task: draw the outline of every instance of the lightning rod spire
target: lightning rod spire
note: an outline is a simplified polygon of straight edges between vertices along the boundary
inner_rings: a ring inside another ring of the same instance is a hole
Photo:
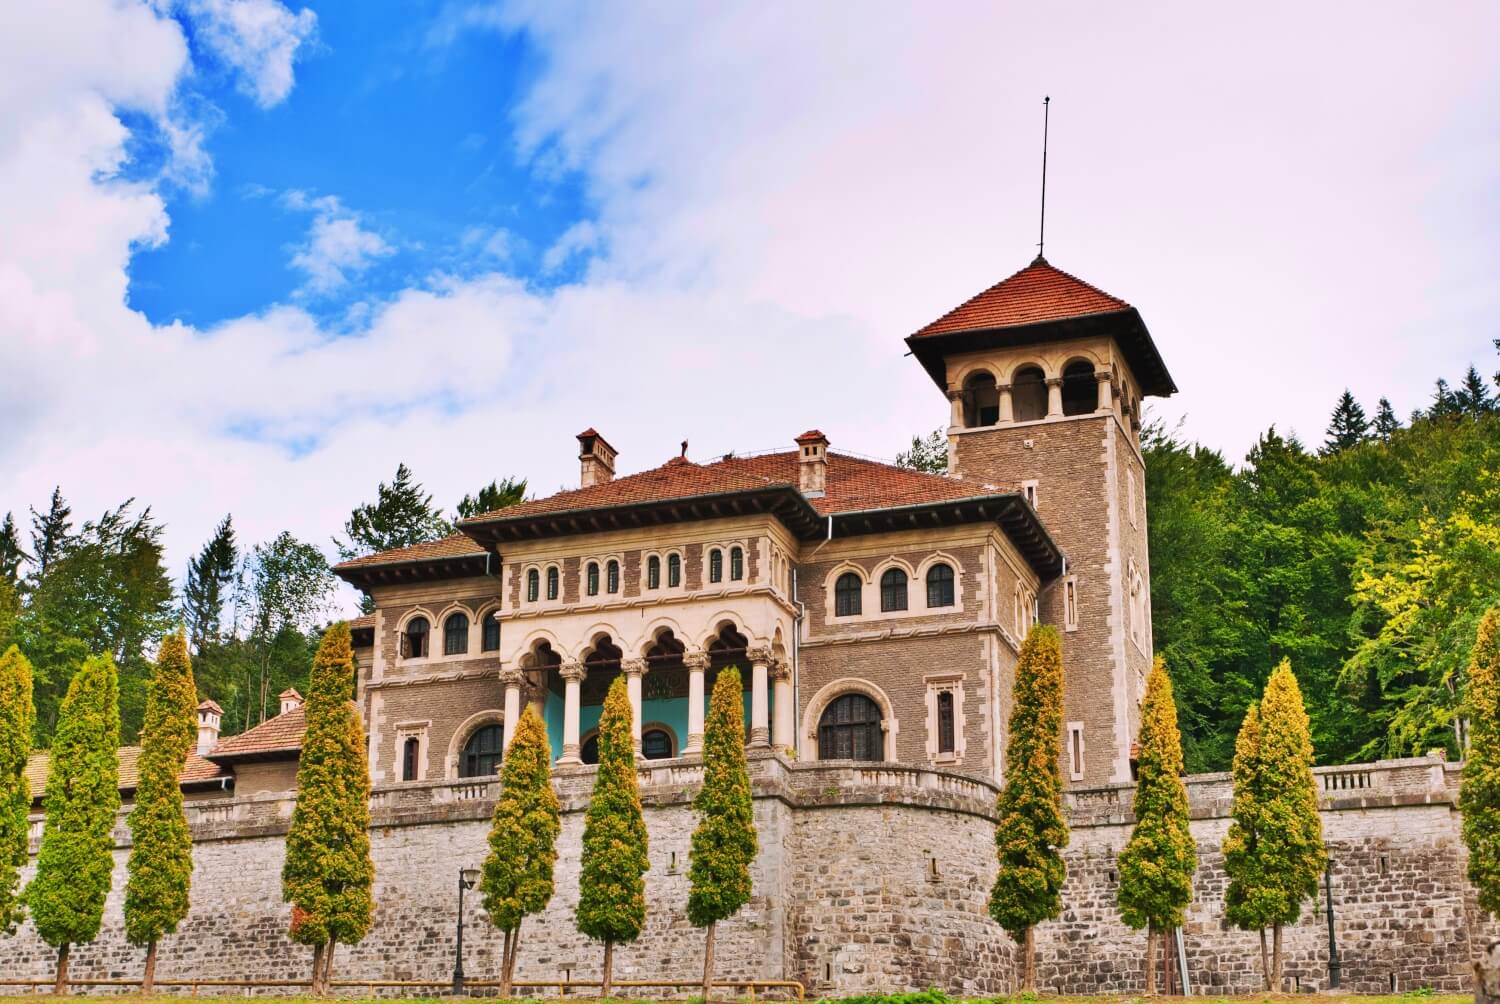
[[[1038,250],[1038,254],[1033,264],[1045,264],[1044,252],[1045,236],[1045,212],[1048,132],[1050,113],[1050,96],[1044,96],[1044,129],[1041,192],[1041,208]]]

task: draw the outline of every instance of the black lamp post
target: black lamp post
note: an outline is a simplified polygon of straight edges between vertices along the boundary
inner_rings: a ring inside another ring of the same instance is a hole
[[[470,868],[460,869],[458,884],[458,906],[455,960],[452,982],[452,994],[457,995],[464,993],[463,950],[463,897],[466,890],[473,889],[480,876],[479,870]]]
[[[1325,867],[1325,891],[1326,895],[1329,955],[1328,969],[1329,977],[1329,989],[1338,989],[1341,984],[1341,963],[1339,959],[1335,931],[1335,924],[1331,886],[1331,861]]]

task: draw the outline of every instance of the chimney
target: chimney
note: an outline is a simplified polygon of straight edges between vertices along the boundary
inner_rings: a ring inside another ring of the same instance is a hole
[[[826,488],[828,438],[818,430],[811,430],[796,438],[799,454],[799,488],[806,497],[815,498],[824,496]]]
[[[197,705],[197,717],[198,725],[196,751],[199,756],[206,755],[218,742],[222,717],[222,708],[213,700],[206,700]]]
[[[295,710],[303,705],[303,699],[301,694],[294,688],[288,688],[279,694],[280,704],[280,714],[286,714],[291,711]]]
[[[584,488],[597,484],[607,483],[614,478],[616,450],[592,427],[577,436],[580,446],[581,478],[579,487]]]

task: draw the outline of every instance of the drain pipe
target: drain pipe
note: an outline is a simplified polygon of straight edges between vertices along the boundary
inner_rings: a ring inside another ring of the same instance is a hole
[[[802,741],[800,719],[800,637],[805,613],[805,609],[799,598],[798,568],[793,567],[791,574],[792,598],[794,609],[794,628],[792,638],[792,668],[793,740],[792,747],[799,763],[801,759]]]

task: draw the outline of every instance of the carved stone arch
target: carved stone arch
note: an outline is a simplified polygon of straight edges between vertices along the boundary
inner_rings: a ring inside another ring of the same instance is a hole
[[[606,636],[614,647],[620,648],[622,652],[626,651],[626,646],[623,642],[624,635],[617,626],[608,621],[597,621],[579,635],[580,640],[572,653],[571,658],[581,662],[585,660],[588,654],[594,650]]]
[[[708,626],[697,641],[700,649],[707,650],[710,644],[719,638],[722,630],[725,626],[730,626],[738,633],[747,639],[748,644],[752,646],[759,643],[755,634],[749,627],[741,614],[733,610],[725,609],[712,615],[706,622]]]
[[[686,644],[690,637],[676,618],[659,614],[646,624],[641,634],[628,645],[620,645],[624,651],[633,651],[642,656],[657,643],[663,632],[670,631],[676,640]]]
[[[453,781],[459,778],[459,759],[464,746],[475,731],[484,726],[492,724],[503,725],[504,717],[503,709],[486,709],[469,716],[454,731],[450,739],[444,763],[444,777]]]
[[[922,600],[922,608],[950,611],[962,610],[964,601],[964,592],[965,570],[963,564],[952,554],[943,550],[937,550],[925,557],[917,566],[917,570],[912,582],[912,587],[918,589]],[[953,606],[934,608],[928,605],[927,577],[930,569],[939,564],[945,564],[953,570]]]
[[[405,633],[408,624],[416,617],[420,616],[427,619],[429,626],[429,631],[435,631],[439,629],[440,622],[428,607],[419,605],[404,613],[396,624],[398,632]]]
[[[962,390],[972,376],[987,374],[1000,384],[1002,378],[1002,367],[988,360],[981,359],[968,362],[956,370],[953,379],[956,388]]]
[[[881,711],[881,728],[884,744],[882,760],[895,762],[899,722],[895,715],[893,702],[883,689],[871,681],[855,677],[847,677],[831,681],[819,689],[808,702],[802,723],[803,735],[808,744],[809,759],[819,759],[818,740],[818,727],[825,709],[837,698],[852,693],[862,694],[874,701]]]

